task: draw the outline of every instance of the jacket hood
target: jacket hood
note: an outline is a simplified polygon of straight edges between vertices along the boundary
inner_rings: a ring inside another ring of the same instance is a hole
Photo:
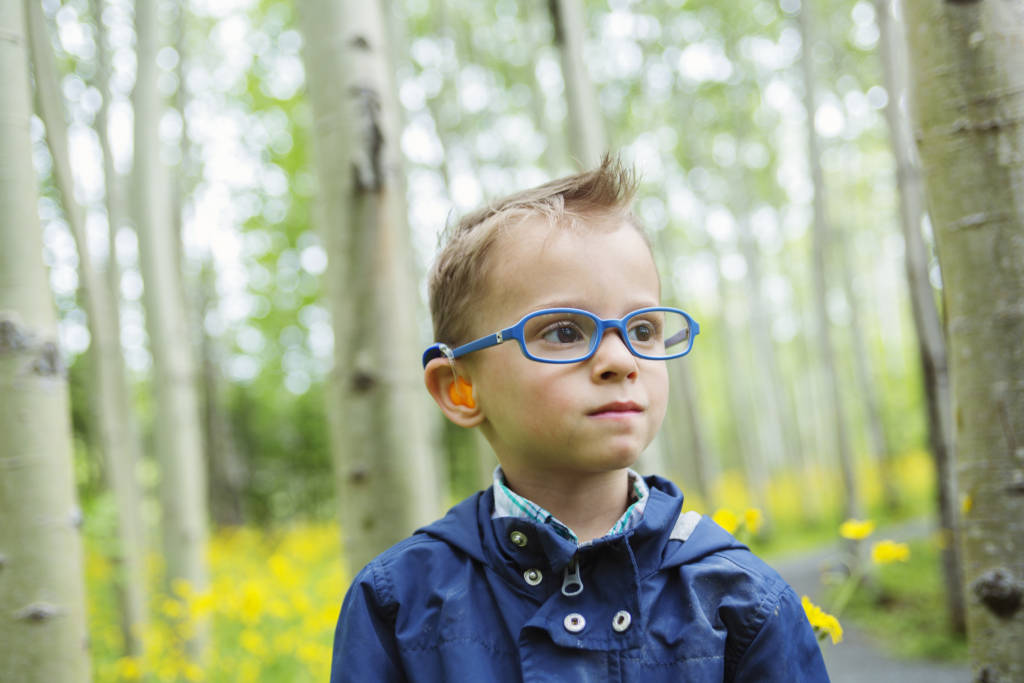
[[[613,535],[597,541],[594,546],[626,536],[637,551],[637,561],[652,568],[665,568],[695,562],[711,554],[732,549],[747,549],[706,515],[702,515],[697,523],[680,524],[683,496],[674,483],[654,475],[644,478],[650,489],[650,496],[641,521],[636,527],[622,534]],[[473,495],[450,509],[443,518],[416,531],[442,541],[481,563],[487,563],[488,554],[484,548],[485,539],[493,537],[491,514],[493,507],[493,491],[489,488]],[[571,545],[553,554],[566,556],[557,560],[552,557],[557,565],[567,561],[576,549]],[[573,543],[559,538],[555,545],[565,545]],[[548,545],[549,554],[557,549]]]

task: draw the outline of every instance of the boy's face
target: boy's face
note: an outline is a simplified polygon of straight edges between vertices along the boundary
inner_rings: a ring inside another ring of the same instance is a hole
[[[645,360],[632,355],[616,332],[607,331],[594,355],[583,363],[553,364],[528,360],[514,342],[479,351],[461,359],[473,383],[474,395],[485,420],[480,424],[506,472],[560,475],[604,472],[630,466],[652,440],[664,417],[668,391],[666,362]],[[524,315],[543,308],[566,307],[585,309],[604,319],[621,317],[638,308],[660,305],[660,281],[650,251],[640,234],[624,221],[616,229],[577,232],[549,227],[541,218],[518,227],[513,233],[500,237],[490,256],[491,265],[486,288],[475,308],[474,336],[488,334],[513,324]]]

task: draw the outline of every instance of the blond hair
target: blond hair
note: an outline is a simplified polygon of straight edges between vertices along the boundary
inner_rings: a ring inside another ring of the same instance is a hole
[[[565,177],[501,198],[467,215],[444,231],[441,237],[441,248],[428,277],[429,304],[434,326],[434,340],[453,346],[469,341],[471,304],[486,290],[486,277],[489,255],[499,235],[532,218],[545,217],[552,228],[571,229],[608,229],[622,225],[610,219],[620,219],[635,227],[642,236],[643,230],[630,207],[637,185],[636,173],[614,157],[606,156],[596,169]]]

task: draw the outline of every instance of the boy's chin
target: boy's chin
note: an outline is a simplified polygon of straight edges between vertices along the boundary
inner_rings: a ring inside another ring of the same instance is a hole
[[[644,449],[633,446],[626,446],[619,448],[613,449],[599,455],[595,454],[595,463],[600,470],[607,471],[620,470],[632,467],[638,462]]]

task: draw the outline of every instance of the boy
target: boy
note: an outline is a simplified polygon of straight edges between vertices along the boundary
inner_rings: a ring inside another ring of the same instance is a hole
[[[335,638],[331,681],[828,681],[819,648],[796,595],[779,576],[712,521],[693,512],[680,515],[682,496],[672,483],[657,477],[642,478],[629,469],[660,428],[668,396],[666,360],[687,354],[699,327],[685,312],[661,307],[659,278],[649,245],[628,206],[636,186],[632,174],[607,157],[599,168],[508,197],[463,219],[450,233],[430,276],[430,302],[437,342],[424,353],[425,385],[446,417],[462,427],[479,427],[500,460],[493,484],[376,558],[356,577],[344,601]]]

